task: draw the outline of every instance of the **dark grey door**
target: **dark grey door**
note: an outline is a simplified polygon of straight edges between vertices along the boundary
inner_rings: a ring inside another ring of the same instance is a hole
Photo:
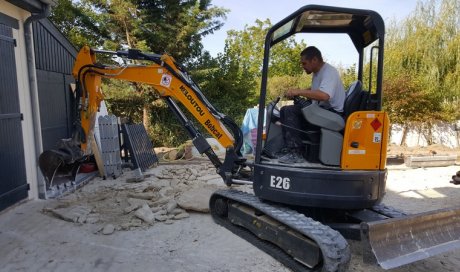
[[[27,197],[29,186],[26,179],[23,138],[21,125],[22,115],[20,112],[18,88],[14,51],[15,45],[15,41],[13,38],[12,28],[6,25],[0,24],[0,211],[11,205]]]
[[[37,70],[40,111],[40,117],[42,130],[43,150],[47,150],[55,148],[59,139],[63,139],[71,137],[72,125],[72,118],[74,109],[73,98],[70,89],[70,83],[74,82],[73,77],[72,76],[54,72],[41,70]]]

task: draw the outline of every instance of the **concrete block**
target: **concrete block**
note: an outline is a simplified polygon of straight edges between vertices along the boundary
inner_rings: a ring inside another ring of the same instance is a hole
[[[457,156],[455,155],[449,155],[445,156],[409,156],[404,159],[404,161],[407,167],[411,167],[415,168],[422,167],[436,167],[449,166],[454,165],[457,158]]]

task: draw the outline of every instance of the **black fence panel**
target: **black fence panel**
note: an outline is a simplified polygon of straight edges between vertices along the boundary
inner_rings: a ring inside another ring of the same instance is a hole
[[[123,146],[126,161],[126,153],[128,153],[129,157],[135,168],[139,168],[144,171],[154,166],[158,163],[158,159],[155,153],[153,145],[149,138],[144,126],[141,124],[122,124]]]

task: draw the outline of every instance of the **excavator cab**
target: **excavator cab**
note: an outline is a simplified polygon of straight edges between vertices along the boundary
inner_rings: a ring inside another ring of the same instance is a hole
[[[368,208],[379,203],[384,196],[386,173],[386,150],[389,122],[387,114],[381,110],[382,104],[382,83],[383,71],[384,23],[380,15],[374,11],[310,5],[298,10],[272,27],[266,35],[259,110],[259,116],[264,116],[264,108],[267,113],[266,124],[259,118],[258,135],[264,135],[262,130],[265,124],[266,134],[265,140],[260,137],[257,142],[254,171],[255,193],[261,198],[292,205],[340,209],[355,209]],[[279,163],[277,159],[266,155],[279,152],[283,145],[282,124],[278,123],[276,115],[277,107],[275,102],[266,103],[271,47],[298,33],[347,34],[358,53],[357,78],[347,91],[344,107],[344,117],[322,108],[316,104],[297,98],[293,103],[301,103],[304,120],[318,128],[310,131],[301,131],[305,137],[305,146],[304,155],[306,162],[286,165]],[[367,87],[362,86],[364,79],[370,83]],[[368,69],[366,76],[364,70],[367,65]]]
[[[272,27],[266,35],[259,107],[256,152],[253,167],[253,188],[255,196],[231,190],[215,192],[210,201],[210,209],[215,221],[257,246],[295,271],[346,271],[350,257],[350,250],[344,238],[362,241],[364,261],[378,264],[385,269],[390,269],[460,247],[460,208],[454,208],[413,215],[408,215],[380,203],[384,197],[387,173],[386,164],[386,151],[390,125],[388,115],[382,109],[382,83],[385,28],[381,16],[375,11],[313,5],[306,5]],[[280,150],[283,145],[282,128],[279,122],[279,98],[267,104],[267,87],[271,50],[273,46],[297,33],[344,34],[349,36],[358,54],[357,78],[347,91],[344,107],[345,117],[323,109],[315,104],[298,99],[293,103],[301,103],[303,117],[309,122],[317,126],[319,130],[303,131],[307,135],[305,157],[307,162],[288,164],[282,164],[270,155]],[[257,237],[256,241],[246,234],[241,228]],[[265,135],[263,131],[265,110],[266,114]]]

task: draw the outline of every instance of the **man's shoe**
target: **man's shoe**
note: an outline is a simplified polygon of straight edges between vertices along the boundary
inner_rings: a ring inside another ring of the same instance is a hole
[[[278,160],[279,163],[287,164],[300,163],[305,162],[305,160],[300,154],[293,152],[295,153],[291,153],[287,154],[280,158]]]
[[[290,149],[286,148],[282,148],[280,151],[276,152],[275,153],[274,155],[276,156],[274,157],[278,159],[290,153]]]

